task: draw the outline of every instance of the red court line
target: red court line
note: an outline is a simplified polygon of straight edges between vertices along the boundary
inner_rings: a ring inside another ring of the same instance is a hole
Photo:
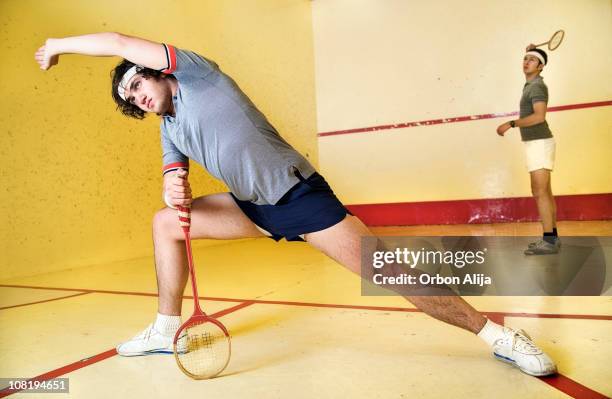
[[[453,123],[480,120],[497,118],[518,115],[518,112],[512,112],[474,115],[418,121],[400,123],[342,130],[318,133],[317,137],[324,137],[329,136],[362,133],[372,133],[387,130],[405,128],[426,126]],[[612,105],[612,100],[594,102],[573,104],[549,107],[546,112],[554,112],[579,109],[599,107]]]
[[[39,289],[44,290],[67,291],[74,291],[90,293],[98,293],[117,294],[132,295],[143,296],[155,297],[159,296],[155,293],[124,291],[103,290],[91,289],[86,289],[54,287],[36,286],[19,285],[9,284],[0,284],[0,287],[11,288],[18,288]],[[193,298],[191,297],[184,297],[187,298]]]
[[[78,361],[59,368],[37,376],[30,379],[30,381],[45,381],[53,378],[57,378],[64,375],[115,356],[117,353],[115,347],[104,352],[98,354]],[[218,318],[253,304],[252,302],[248,301],[227,309],[222,310],[213,314],[212,317]],[[2,398],[19,392],[22,390],[12,390],[7,388],[0,391],[0,398]]]
[[[357,305],[331,304],[306,302],[285,301],[263,300],[252,300],[255,304],[276,305],[281,305],[305,307],[330,308],[341,309],[366,310],[385,311],[410,312],[421,312],[421,310],[416,308],[398,307],[387,307],[377,306]],[[214,300],[223,300],[220,298],[211,299]]]
[[[254,304],[254,302],[252,301],[246,301],[242,303],[226,309],[222,310],[211,315],[211,317],[215,318],[219,318],[223,316],[241,309]]]
[[[585,386],[570,378],[559,373],[553,376],[541,377],[536,377],[543,382],[560,391],[576,399],[607,399],[606,396]],[[519,313],[508,314],[490,313],[487,317],[498,324],[505,325],[505,315],[519,316],[524,315]]]
[[[608,397],[577,382],[561,374],[555,374],[557,375],[546,377],[537,377],[542,381],[556,389],[576,399],[609,399]]]
[[[38,381],[42,382],[54,378],[56,378],[71,372],[96,363],[116,355],[116,351],[114,348],[88,358],[83,359],[57,369],[48,372],[32,378],[30,380],[34,382]],[[0,398],[2,398],[21,391],[23,389],[7,389],[0,391]]]
[[[84,295],[92,293],[90,292],[82,292],[76,294],[65,296],[49,299],[33,302],[16,305],[8,306],[4,307],[0,307],[0,310],[8,309],[13,308],[32,305],[37,304],[54,301],[70,298]]]
[[[280,305],[345,309],[406,312],[422,312],[417,308],[355,305],[332,304],[309,302],[281,301],[252,299],[236,298],[213,297],[201,296],[200,299],[203,300],[229,302],[236,302],[254,304]],[[535,313],[492,312],[480,312],[487,315],[515,317],[551,318],[570,319],[611,320],[612,320],[612,315],[565,314]],[[121,291],[66,288],[35,286],[16,285],[0,284],[0,287],[22,288],[33,289],[74,291],[94,293],[100,293],[120,295],[129,295],[157,297],[157,294],[151,293]],[[192,296],[183,296],[184,299],[194,298]]]
[[[505,324],[505,316],[503,313],[495,312],[480,312],[483,313],[490,320],[498,324],[503,325]]]
[[[421,310],[413,308],[331,304],[304,302],[282,301],[251,300],[231,298],[207,297],[200,297],[204,300],[232,302],[242,302],[230,308],[214,313],[213,317],[219,317],[254,304],[262,304],[330,308],[356,309],[386,311],[415,312],[421,312]],[[542,381],[576,399],[598,399],[607,397],[561,374],[551,377],[538,377]],[[552,318],[592,319],[599,320],[612,320],[612,315],[577,315],[498,312],[481,312],[493,321],[503,325],[505,317],[529,317]],[[108,358],[117,353],[112,349],[95,356],[33,378],[33,380],[44,380],[57,377],[62,375]],[[100,290],[78,290],[82,291],[123,295],[156,296],[156,294],[147,293]],[[5,287],[39,289],[50,289],[71,291],[76,289],[68,288],[25,286],[0,284],[0,287]],[[15,392],[5,392],[0,390],[0,399]],[[52,374],[59,371],[61,374]],[[193,298],[187,296],[183,298]]]
[[[281,305],[332,308],[357,309],[367,310],[386,311],[413,312],[423,312],[419,309],[414,308],[396,307],[366,306],[354,305],[328,304],[304,302],[280,301],[252,300],[255,304],[266,304]],[[520,317],[543,318],[576,319],[601,320],[612,320],[612,315],[593,315],[571,314],[558,314],[536,313],[492,312],[483,311],[479,312],[495,321],[505,317]],[[209,300],[230,301],[230,298],[206,298]]]
[[[504,317],[513,317],[536,318],[548,318],[577,319],[600,320],[612,320],[612,315],[592,315],[570,314],[542,314],[520,313],[504,313]]]

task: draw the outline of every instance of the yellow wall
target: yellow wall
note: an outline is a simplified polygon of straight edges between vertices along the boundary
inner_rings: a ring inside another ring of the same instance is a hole
[[[324,132],[450,117],[517,111],[523,85],[522,60],[526,44],[544,42],[558,29],[566,30],[566,38],[559,49],[549,54],[549,63],[542,73],[550,91],[549,106],[612,100],[612,3],[608,0],[521,0],[506,2],[482,0],[424,2],[413,0],[329,0],[313,2],[313,25],[316,76],[318,132]],[[342,200],[349,204],[425,201],[529,196],[530,190],[518,129],[509,131],[505,138],[498,137],[494,129],[509,118],[495,119],[319,138],[319,163],[322,171]],[[612,192],[612,107],[608,107],[549,113],[547,118],[557,142],[556,168],[553,177],[553,190],[556,195]]]
[[[47,72],[40,71],[33,60],[34,51],[48,38],[102,31],[118,31],[192,49],[213,59],[236,80],[291,144],[321,169],[341,198],[348,203],[369,203],[524,196],[530,193],[516,130],[502,140],[493,133],[499,119],[315,139],[317,132],[436,118],[517,110],[523,79],[520,64],[525,43],[543,40],[558,28],[566,29],[567,37],[561,48],[552,54],[544,75],[550,89],[550,106],[612,99],[612,4],[607,0],[522,0],[502,3],[483,0],[424,2],[408,0],[260,0],[158,1],[0,0],[0,93],[0,147],[2,151],[0,218],[0,279],[150,255],[150,221],[160,202],[160,163],[158,119],[150,116],[145,122],[127,119],[116,112],[110,96],[109,72],[119,59],[63,56],[58,66]],[[547,117],[559,144],[553,186],[556,194],[612,192],[612,117],[612,107],[551,113]],[[223,185],[196,168],[190,176],[197,195],[225,190]]]
[[[161,207],[159,130],[157,117],[148,117],[144,122],[127,119],[116,112],[110,94],[109,73],[119,58],[91,58],[73,55],[63,56],[59,65],[46,72],[39,70],[33,58],[35,50],[49,37],[60,37],[102,31],[116,31],[169,43],[196,51],[214,60],[235,79],[290,143],[316,164],[314,81],[310,3],[302,0],[230,1],[162,1],[2,0],[0,4],[0,43],[2,54],[0,66],[0,147],[2,151],[0,218],[0,278],[26,275],[152,254],[150,222],[155,210]],[[222,184],[209,178],[201,169],[193,169],[191,180],[197,195],[225,190]]]

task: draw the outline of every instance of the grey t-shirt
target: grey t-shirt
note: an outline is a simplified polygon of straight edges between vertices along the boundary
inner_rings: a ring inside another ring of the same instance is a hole
[[[305,179],[316,171],[309,162],[289,145],[230,77],[221,72],[217,64],[193,52],[182,50],[166,45],[170,67],[163,72],[173,74],[178,82],[178,90],[173,99],[175,116],[163,116],[161,123],[161,136],[164,170],[171,170],[173,166],[186,164],[189,158],[201,165],[213,176],[223,181],[237,198],[260,205],[274,204],[300,180],[294,174],[296,168]]]
[[[525,83],[522,96],[520,102],[520,118],[526,117],[534,113],[533,104],[540,101],[548,102],[548,90],[541,76],[538,76],[531,81]],[[546,121],[529,127],[521,127],[520,130],[522,141],[527,141],[539,139],[544,139],[553,137],[548,125]]]

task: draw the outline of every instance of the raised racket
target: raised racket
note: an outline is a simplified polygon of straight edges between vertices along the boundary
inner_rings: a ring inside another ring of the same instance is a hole
[[[552,51],[558,48],[563,40],[565,34],[563,30],[557,30],[552,36],[549,41],[536,45],[535,46],[536,48],[541,46],[548,45],[548,49]]]
[[[193,261],[190,235],[191,207],[178,207],[179,222],[185,236],[185,242],[194,301],[194,310],[192,316],[179,328],[174,337],[174,353],[177,364],[181,371],[193,379],[208,379],[216,376],[224,370],[229,362],[231,354],[231,342],[229,332],[221,322],[205,314],[200,307]]]

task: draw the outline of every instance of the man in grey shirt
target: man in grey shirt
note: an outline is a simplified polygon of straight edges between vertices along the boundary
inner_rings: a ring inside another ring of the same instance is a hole
[[[183,236],[174,206],[191,206],[191,238],[231,239],[267,236],[276,240],[284,239],[307,242],[356,274],[370,273],[372,267],[361,268],[362,250],[367,260],[376,248],[362,248],[362,237],[373,235],[363,223],[344,208],[322,176],[284,140],[230,77],[223,73],[215,63],[195,53],[166,45],[115,33],[100,33],[88,35],[48,40],[36,53],[35,58],[44,71],[57,63],[61,54],[72,53],[100,56],[119,56],[125,59],[114,69],[112,94],[122,113],[140,119],[150,112],[160,116],[164,169],[163,197],[168,207],[158,211],[152,224],[159,298],[157,319],[141,333],[116,347],[119,355],[132,356],[172,352],[173,337],[179,326],[183,293],[188,275]],[[476,334],[489,345],[497,359],[510,363],[529,375],[543,376],[556,373],[556,364],[524,334],[488,320],[465,301],[443,285],[444,296],[421,296],[412,291],[401,294],[428,315]],[[187,176],[190,158],[227,184],[231,192],[193,198]]]
[[[530,174],[532,193],[537,205],[543,228],[543,236],[541,240],[531,243],[525,251],[525,255],[536,255],[553,254],[558,252],[561,244],[556,227],[556,205],[551,187],[551,173],[553,169],[555,154],[555,141],[545,118],[547,110],[548,94],[548,89],[540,75],[547,62],[547,56],[545,52],[535,48],[532,44],[527,47],[527,51],[523,59],[523,70],[526,80],[520,102],[520,119],[501,124],[497,129],[497,133],[502,137],[509,128],[519,127],[522,140],[524,144],[527,167]]]

